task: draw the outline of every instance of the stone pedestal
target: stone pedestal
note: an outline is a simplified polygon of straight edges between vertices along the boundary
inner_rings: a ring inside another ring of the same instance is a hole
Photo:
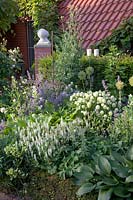
[[[35,79],[38,79],[38,64],[40,59],[44,57],[50,56],[51,54],[51,44],[47,37],[49,36],[49,33],[44,29],[40,29],[37,33],[37,34],[40,39],[36,45],[34,46],[35,62]]]

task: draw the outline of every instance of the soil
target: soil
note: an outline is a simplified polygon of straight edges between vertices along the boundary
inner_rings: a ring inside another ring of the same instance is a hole
[[[2,192],[0,192],[0,200],[19,200],[21,199],[13,195],[8,195]]]
[[[28,197],[22,198],[15,196],[17,195],[12,194],[8,194],[4,192],[0,192],[0,200],[32,200],[32,199]]]

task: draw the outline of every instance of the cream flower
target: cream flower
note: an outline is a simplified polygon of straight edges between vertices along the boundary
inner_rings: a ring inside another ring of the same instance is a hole
[[[98,105],[96,105],[95,110],[100,110],[100,106]]]
[[[129,83],[132,87],[133,86],[133,76],[129,78]]]
[[[2,113],[6,113],[6,109],[7,108],[3,107],[1,108],[0,109],[1,114]]]
[[[112,116],[112,111],[109,111],[108,115],[109,113],[109,116]]]
[[[91,103],[89,101],[87,104],[87,108],[90,108],[91,107]]]
[[[99,114],[104,115],[104,111],[103,110],[99,112],[101,113]]]
[[[118,90],[122,90],[124,86],[124,83],[120,80],[116,82],[116,86]]]

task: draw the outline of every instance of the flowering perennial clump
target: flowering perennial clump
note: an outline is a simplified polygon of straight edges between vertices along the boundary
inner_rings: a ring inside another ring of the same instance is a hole
[[[70,100],[75,107],[76,111],[77,109],[77,114],[78,114],[84,117],[84,119],[87,119],[89,124],[91,128],[96,128],[98,131],[99,127],[102,131],[104,130],[108,127],[110,122],[112,121],[114,114],[116,114],[119,110],[118,111],[117,99],[112,95],[108,92],[102,91],[96,91],[94,92],[90,91],[85,93],[81,92],[75,93],[70,97]]]
[[[34,160],[37,165],[41,163],[41,162],[45,163],[47,168],[49,168],[50,172],[51,173],[56,171],[56,160],[61,159],[63,159],[65,154],[69,151],[67,148],[71,142],[71,145],[76,145],[76,141],[84,136],[85,129],[81,126],[80,127],[81,121],[82,120],[78,119],[78,118],[69,123],[62,120],[61,121],[60,123],[55,126],[50,126],[49,123],[51,119],[51,118],[45,118],[41,114],[36,117],[37,116],[33,116],[34,121],[28,121],[26,127],[19,127],[16,129],[16,133],[19,137],[18,146],[22,148],[24,146],[27,150],[29,156],[34,159]]]

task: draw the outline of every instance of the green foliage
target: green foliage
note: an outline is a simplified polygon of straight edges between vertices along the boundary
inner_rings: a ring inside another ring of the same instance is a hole
[[[58,37],[59,30],[58,27],[58,18],[59,20],[57,4],[60,0],[28,0],[30,1],[24,0],[19,0],[17,1],[19,6],[20,12],[20,16],[32,16],[32,18],[34,21],[34,25],[35,31],[36,31],[41,28],[44,28],[49,31],[49,32],[54,31],[54,33],[55,37]],[[55,39],[56,41],[56,38],[54,38]]]
[[[96,91],[101,89],[102,87],[102,79],[103,81],[105,77],[104,76],[104,71],[106,67],[107,61],[105,58],[106,57],[97,57],[97,58],[93,56],[89,57],[84,55],[80,58],[80,62],[81,70],[82,70],[86,73],[87,68],[89,67],[93,68],[94,71],[91,77],[90,77],[91,79],[90,85],[89,87],[88,80],[86,84],[86,79],[84,80],[85,90],[88,91],[90,87],[92,89],[90,90]],[[77,85],[78,85],[78,87],[82,89],[82,83],[80,80]]]
[[[46,171],[51,174],[57,173],[61,177],[64,179],[67,177],[71,177],[73,174],[81,164],[83,162],[88,158],[92,159],[92,157],[97,151],[106,153],[107,149],[105,144],[108,142],[101,137],[96,137],[92,136],[92,133],[87,127],[83,126],[83,121],[77,118],[73,120],[66,122],[58,117],[59,118],[58,122],[54,120],[55,115],[49,115],[51,116],[40,114],[31,114],[33,115],[22,117],[16,118],[14,123],[12,118],[7,121],[6,127],[3,131],[3,133],[8,134],[14,134],[18,137],[17,143],[20,148],[24,146],[27,149],[26,154],[28,157],[34,160],[34,168],[42,169]]]
[[[110,36],[103,40],[98,44],[96,44],[97,48],[99,48],[101,53],[104,54],[108,52],[110,47],[113,45],[116,45],[118,49],[123,51],[124,52],[128,53],[133,52],[133,45],[132,47],[133,41],[133,17],[132,17],[128,19],[123,22],[117,29],[112,32],[111,36]]]
[[[81,69],[85,72],[85,71],[87,68],[88,67],[93,67],[94,69],[93,77],[93,81],[91,82],[92,88],[94,91],[98,90],[102,88],[102,80],[105,80],[107,84],[108,89],[113,95],[118,96],[118,91],[116,87],[116,83],[118,76],[119,76],[122,81],[123,83],[124,81],[124,87],[122,91],[122,95],[126,96],[130,94],[132,94],[132,87],[129,83],[129,78],[132,76],[133,72],[133,57],[129,55],[123,54],[119,51],[118,50],[116,46],[111,46],[109,49],[109,53],[104,56],[100,57],[96,57],[98,58],[91,56],[92,57],[82,56],[80,61],[81,65]],[[81,83],[80,81],[78,84],[79,88],[80,87]],[[88,90],[88,87],[86,87],[86,90]]]
[[[11,23],[15,22],[17,14],[18,14],[18,9],[17,5],[16,0],[1,0],[0,3],[0,30],[3,30],[1,31],[6,32],[10,27]]]
[[[77,36],[78,36],[76,28],[76,23],[74,20],[74,14],[70,14],[70,20],[68,24],[66,31],[65,29],[62,35],[62,38],[58,46],[56,46],[56,52],[54,55],[47,58],[42,59],[39,64],[39,70],[44,78],[48,78],[58,81],[62,83],[69,84],[70,82],[74,82],[72,83],[77,84],[79,77],[78,79],[78,74],[80,71],[80,58],[82,54],[82,52]]]
[[[15,75],[14,76],[21,72],[21,68],[20,63],[22,63],[23,62],[21,53],[19,47],[15,48],[12,50],[7,50],[6,45],[6,41],[4,38],[3,40],[0,44],[0,88],[2,91],[4,87],[8,85],[9,85],[11,77],[11,76]]]
[[[0,52],[0,88],[2,89],[4,85],[5,85],[9,82],[10,78],[13,73],[13,71],[11,69],[11,59],[10,61],[9,57],[7,57],[4,53]]]
[[[124,83],[123,94],[123,95],[127,95],[132,94],[132,88],[129,83],[129,78],[132,76],[133,72],[133,57],[132,57],[128,55],[120,54],[116,47],[115,46],[111,46],[110,51],[105,57],[107,61],[106,68],[105,66],[104,72],[105,80],[107,81],[109,90],[112,93],[116,95],[117,93],[117,89],[115,85],[116,81],[118,77],[119,76]]]
[[[42,79],[47,80],[54,80],[55,76],[54,78],[54,62],[57,58],[57,55],[55,54],[52,56],[50,56],[42,58],[39,60],[38,69],[39,75]]]
[[[0,161],[1,169],[0,167],[1,180],[1,184],[5,184],[10,185],[10,186],[19,188],[23,186],[23,184],[28,177],[30,172],[32,171],[31,165],[30,158],[26,157],[26,153],[27,149],[26,149],[25,145],[21,146],[19,146],[17,140],[17,136],[12,132],[12,133],[5,135],[1,135],[0,140],[0,148],[1,146],[0,155]]]
[[[132,94],[132,87],[129,83],[129,78],[132,76],[133,72],[133,57],[128,55],[123,54],[115,47],[117,46],[112,46],[108,49],[110,50],[109,53],[104,56],[95,58],[96,57],[92,57],[82,56],[80,61],[82,70],[85,71],[87,67],[92,67],[94,68],[93,81],[91,82],[92,88],[92,90],[96,91],[97,90],[102,88],[102,80],[106,80],[107,85],[108,89],[113,95],[118,96],[118,91],[116,87],[116,82],[119,75],[121,79],[124,83],[124,87],[122,91],[122,95],[128,96],[126,95]],[[78,84],[79,88],[81,84],[81,82],[80,81]],[[88,90],[88,87],[86,87],[86,90]]]
[[[72,81],[75,85],[77,82],[78,78],[78,74],[80,70],[80,62],[79,62],[82,52],[79,41],[77,37],[76,23],[74,19],[75,17],[73,13],[70,13],[70,20],[67,27],[67,30],[63,32],[62,39],[59,46],[56,51],[58,56],[57,57],[56,61],[55,59],[55,64],[56,78],[60,81],[64,82],[68,84]]]
[[[85,70],[84,72],[83,70],[79,72],[78,77],[82,83],[82,86],[85,92],[86,88],[87,88],[91,90],[92,88],[93,75],[94,71],[93,67],[88,66]]]
[[[34,111],[35,113],[38,109],[39,111],[39,107],[37,103],[38,101],[37,87],[34,85],[32,80],[28,80],[28,79],[22,77],[18,80],[13,76],[12,75],[11,80],[10,87],[6,89],[6,92],[8,96],[9,100],[9,104],[7,105],[6,106],[6,114],[5,112],[6,118],[14,118],[17,116],[23,116],[24,114],[28,114]]]
[[[110,155],[103,156],[99,156],[99,155],[93,157],[93,160],[89,166],[82,166],[80,170],[78,170],[80,171],[75,173],[76,183],[81,186],[76,194],[80,196],[82,195],[90,192],[94,190],[99,191],[98,200],[108,200],[116,198],[116,196],[123,199],[127,199],[131,200],[132,199],[133,189],[132,191],[133,185],[133,146],[131,146],[131,148],[123,155],[119,154],[118,152],[112,151]]]
[[[33,115],[30,119],[24,118],[22,123],[22,126],[17,125],[18,127],[15,131],[16,135],[18,135],[19,139],[19,145],[21,146],[25,145],[28,150],[28,155],[35,160],[36,164],[36,166],[45,170],[52,174],[56,172],[59,172],[60,176],[64,178],[67,176],[71,176],[75,170],[79,165],[79,158],[83,155],[77,150],[81,147],[80,146],[78,141],[80,141],[84,135],[84,130],[80,125],[75,128],[75,124],[80,123],[80,120],[76,120],[71,123],[67,123],[61,120],[61,122],[55,126],[51,126],[49,125],[51,118],[51,117],[48,118],[40,114],[41,115]]]
[[[121,115],[114,119],[114,123],[113,124],[110,128],[110,136],[111,140],[115,141],[116,142],[120,141],[124,143],[128,146],[131,144],[132,144],[133,140],[133,96],[131,95],[130,95],[128,100],[128,104],[124,109],[122,114],[121,112]]]

